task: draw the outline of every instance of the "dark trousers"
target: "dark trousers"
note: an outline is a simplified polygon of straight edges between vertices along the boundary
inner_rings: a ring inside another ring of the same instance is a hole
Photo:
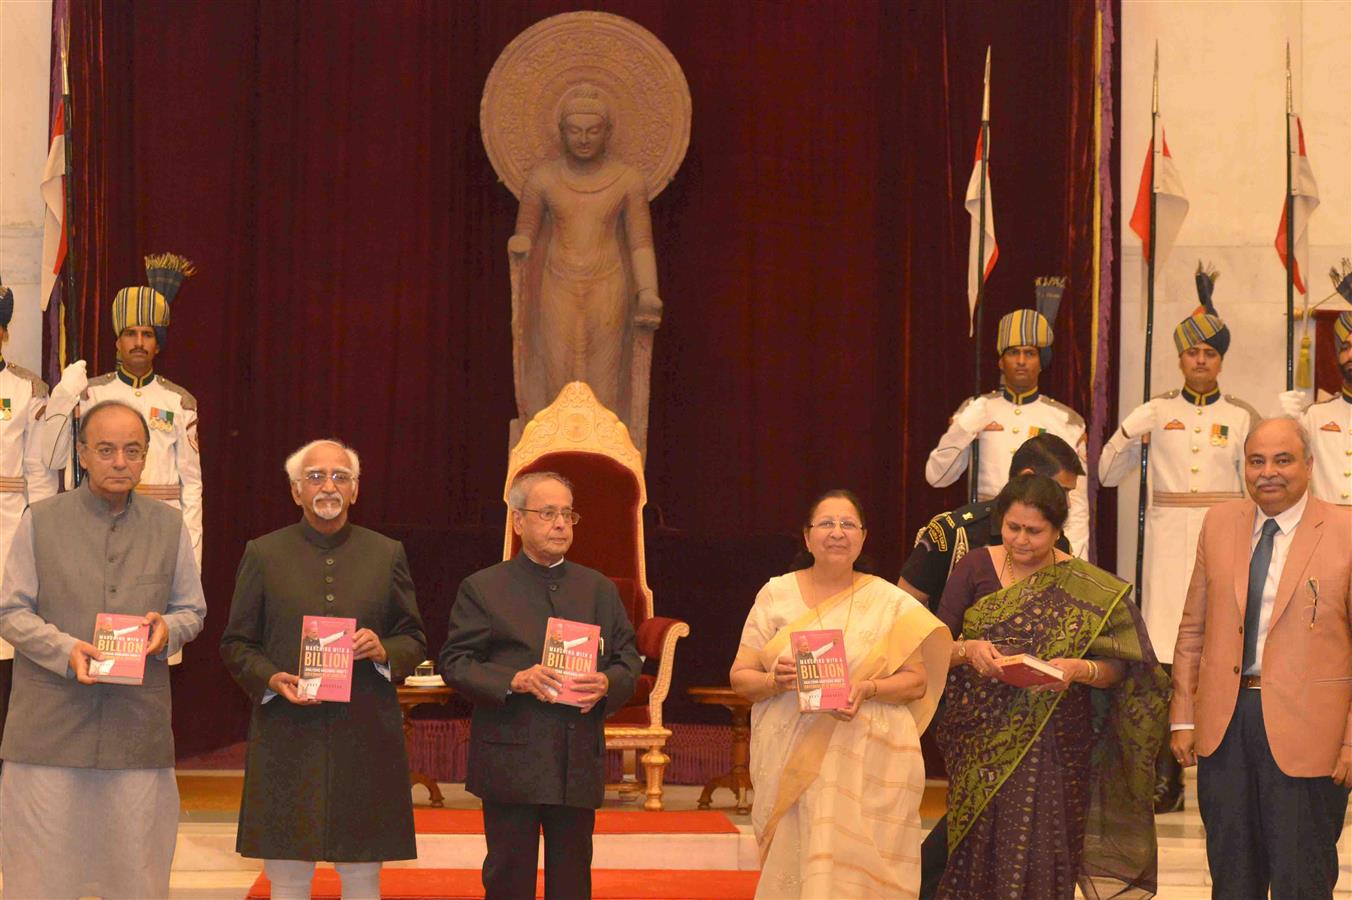
[[[921,847],[921,884],[918,896],[920,900],[933,900],[945,871],[948,858],[948,835],[947,818],[945,814],[937,823],[924,840]]]
[[[1272,756],[1263,720],[1261,690],[1241,689],[1234,713],[1223,740],[1213,755],[1198,758],[1198,790],[1200,811],[1205,826],[1209,866],[1216,900],[1249,900],[1267,896],[1270,885],[1272,900],[1330,898],[1338,877],[1337,842],[1340,836],[1348,802],[1348,790],[1337,785],[1330,777],[1298,778],[1283,774]]]
[[[7,716],[13,677],[13,659],[0,660],[0,739],[2,739],[4,731],[4,724]]]
[[[513,804],[484,801],[483,808],[487,854],[483,865],[482,878],[487,900],[533,900],[535,896],[539,838],[543,829],[545,900],[584,900],[591,896],[592,837],[596,810],[554,805]]]

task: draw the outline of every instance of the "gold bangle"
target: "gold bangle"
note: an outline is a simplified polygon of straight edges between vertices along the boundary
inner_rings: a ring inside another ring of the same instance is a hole
[[[868,699],[873,699],[877,697],[878,691],[878,686],[876,680],[872,679],[869,679],[869,683],[871,684],[873,689],[871,694],[869,695]]]
[[[1085,660],[1090,668],[1090,673],[1089,683],[1091,684],[1098,681],[1099,677],[1099,668],[1096,662],[1092,660]]]
[[[772,694],[778,692],[778,685],[773,672],[766,672],[769,682],[768,686]]]

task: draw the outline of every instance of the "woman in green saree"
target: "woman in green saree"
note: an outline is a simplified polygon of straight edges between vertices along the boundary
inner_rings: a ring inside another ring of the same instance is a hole
[[[887,581],[854,570],[867,533],[857,499],[846,491],[831,491],[813,505],[803,531],[811,564],[773,579],[762,588],[747,619],[730,677],[732,688],[752,701],[751,772],[755,790],[752,819],[761,853],[762,871],[756,897],[793,898],[915,897],[919,886],[920,802],[925,782],[919,741],[942,692],[952,641],[946,628],[918,601]],[[790,636],[795,631],[826,629],[842,631],[851,688],[849,707],[833,712],[800,712]]]
[[[1002,543],[973,551],[954,566],[937,613],[957,636],[938,739],[950,776],[948,821],[950,858],[937,894],[940,898],[1072,900],[1077,884],[1087,898],[1153,896],[1156,885],[1156,847],[1152,802],[1155,753],[1166,732],[1168,682],[1155,657],[1126,581],[1054,549],[1069,510],[1064,490],[1045,476],[1023,475],[1012,479],[997,499],[995,513],[1002,521]],[[1027,652],[1067,673],[1061,684],[1030,688],[1017,688],[994,677],[999,656]]]

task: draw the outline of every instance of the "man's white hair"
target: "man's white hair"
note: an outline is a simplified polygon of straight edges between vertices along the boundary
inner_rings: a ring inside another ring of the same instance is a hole
[[[531,491],[535,485],[543,481],[552,480],[564,486],[572,495],[573,487],[571,482],[563,476],[554,472],[544,471],[518,475],[513,481],[509,489],[508,496],[509,508],[517,510],[524,509]]]
[[[354,450],[335,438],[314,440],[307,443],[287,457],[284,466],[288,479],[292,483],[301,481],[304,474],[304,469],[303,465],[306,455],[317,446],[326,444],[335,446],[344,451],[349,458],[349,466],[355,479],[360,477],[360,465],[359,456]]]

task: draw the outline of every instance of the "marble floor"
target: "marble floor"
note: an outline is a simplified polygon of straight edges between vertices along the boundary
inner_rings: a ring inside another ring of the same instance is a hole
[[[241,772],[231,770],[216,772],[180,772],[182,816],[171,885],[172,900],[240,900],[262,869],[258,861],[239,857],[234,851],[235,827]],[[713,808],[723,812],[738,828],[738,834],[708,835],[598,835],[596,842],[597,868],[658,868],[755,869],[757,856],[749,816],[735,814],[732,795],[722,790],[713,796]],[[1202,900],[1210,897],[1202,823],[1196,809],[1195,792],[1190,782],[1184,811],[1157,817],[1160,852],[1160,900]],[[419,860],[395,865],[477,868],[484,854],[481,835],[419,835]],[[700,787],[668,786],[664,799],[668,809],[676,811],[696,810]],[[1339,898],[1352,898],[1352,828],[1348,828],[1340,844],[1341,873]],[[944,786],[938,784],[928,787],[921,811],[927,829],[943,811]],[[442,784],[447,809],[477,809],[478,801],[458,784]],[[637,803],[608,798],[606,808],[637,809]],[[426,792],[421,787],[412,789],[415,804],[426,804]]]

